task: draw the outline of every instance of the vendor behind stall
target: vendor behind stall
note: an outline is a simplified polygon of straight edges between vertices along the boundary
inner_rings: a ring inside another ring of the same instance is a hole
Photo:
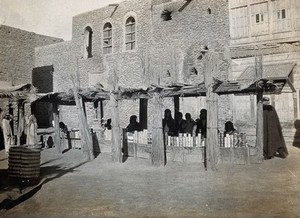
[[[126,131],[128,132],[141,131],[142,129],[140,123],[137,122],[137,117],[136,115],[132,115],[130,118],[130,122],[128,126],[126,127]]]
[[[175,136],[177,133],[174,119],[172,117],[170,109],[166,109],[164,114],[164,118],[162,122],[163,122],[163,129],[164,135],[173,136]]]
[[[228,133],[228,135],[232,135],[236,133],[237,134],[238,132],[234,127],[233,123],[231,121],[227,121],[225,124],[224,138]]]
[[[185,116],[186,120],[184,124],[183,125],[184,133],[188,133],[192,135],[193,136],[195,136],[196,127],[196,123],[192,118],[190,113],[186,113]]]
[[[197,119],[196,124],[197,122],[196,135],[200,133],[201,133],[201,138],[206,138],[207,128],[207,110],[205,109],[201,109],[199,117],[199,119]]]

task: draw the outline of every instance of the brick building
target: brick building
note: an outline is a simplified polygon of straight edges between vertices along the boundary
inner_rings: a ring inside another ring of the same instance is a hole
[[[300,16],[300,1],[296,0],[269,0],[265,1],[259,0],[229,0],[230,32],[231,38],[230,43],[230,47],[232,62],[232,71],[230,75],[230,79],[239,79],[249,77],[254,74],[254,56],[258,54],[263,54],[263,77],[271,79],[281,79],[285,82],[285,86],[280,95],[270,95],[271,103],[276,109],[283,126],[284,134],[290,139],[296,136],[294,126],[297,120],[300,116],[299,98],[300,82],[299,78],[300,72]],[[255,96],[249,96],[247,97],[233,97],[233,104],[236,105],[234,112],[235,122],[240,124],[254,126],[255,119],[251,122],[249,122],[256,112],[255,105],[256,100]]]
[[[203,67],[201,57],[199,59],[200,51],[205,47],[222,53],[223,62],[218,79],[226,81],[230,67],[229,40],[229,23],[228,4],[226,0],[199,0],[189,1],[181,0],[177,1],[165,0],[126,0],[119,3],[78,15],[73,18],[73,25],[72,40],[51,45],[36,48],[35,71],[44,70],[49,66],[53,66],[53,91],[66,91],[72,87],[71,75],[78,72],[80,76],[81,87],[86,87],[101,83],[108,90],[112,90],[118,87],[143,88],[148,87],[152,84],[161,85],[166,85],[179,82],[184,83],[199,83],[204,81]],[[128,101],[120,101],[120,109],[121,127],[127,127],[130,115],[140,113],[139,106],[146,102]],[[184,113],[191,112],[193,119],[198,117],[200,109],[206,107],[204,98],[181,99],[180,111]],[[61,106],[60,111],[60,117],[70,128],[77,127],[77,119],[74,106]],[[221,122],[232,118],[232,110],[228,102],[229,97],[221,96],[219,102],[220,106]],[[98,118],[96,112],[97,105],[86,103],[89,124],[93,126],[93,121]],[[109,102],[103,102],[105,119],[110,117]],[[173,99],[164,99],[164,107],[173,110]],[[148,113],[148,128],[150,127],[153,114]],[[150,105],[147,111],[151,111]]]
[[[26,31],[8,26],[0,25],[0,83],[2,90],[6,87],[13,89],[12,85],[16,87],[19,85],[26,84],[30,84],[35,80],[33,70],[35,62],[35,47],[43,46],[63,41],[62,39],[41,35],[31,32]],[[0,98],[0,108],[6,113],[10,113],[16,118],[18,112],[16,102],[12,101],[12,99],[6,98]],[[27,112],[30,113],[30,107],[27,107]],[[33,82],[36,87],[38,82]]]

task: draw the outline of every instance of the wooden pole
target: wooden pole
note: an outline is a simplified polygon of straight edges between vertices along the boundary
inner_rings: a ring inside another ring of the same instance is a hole
[[[78,92],[80,85],[79,73],[78,64],[78,59],[76,59],[77,65],[76,74],[76,78],[72,78],[73,85],[73,89],[74,97],[78,113],[79,123],[81,141],[82,145],[82,149],[87,161],[93,160],[94,159],[93,146],[92,136],[89,128],[85,114],[84,103],[82,98],[78,93]]]
[[[180,103],[179,96],[174,96],[174,117],[176,121],[178,118],[178,112],[180,112]]]
[[[17,146],[21,145],[21,139],[22,131],[24,130],[23,126],[24,128],[24,113],[22,101],[18,101],[18,123],[17,138]]]
[[[152,144],[152,150],[151,155],[152,165],[157,166],[164,166],[165,164],[165,152],[163,135],[162,118],[162,100],[159,94],[160,93],[154,93],[153,96],[154,111],[153,112],[153,123]]]
[[[54,141],[56,149],[58,154],[62,154],[62,149],[60,135],[59,118],[58,104],[57,103],[53,103],[53,109],[54,125]]]
[[[264,133],[263,126],[263,91],[261,87],[257,86],[257,113],[256,140],[256,145],[258,153],[258,162],[262,162],[263,160],[263,136],[264,138],[263,131]],[[262,78],[263,68],[262,60],[262,56],[261,54],[258,58],[256,55],[255,59],[256,75],[258,80]]]
[[[207,152],[206,156],[208,161],[207,166],[212,170],[217,170],[218,156],[219,152],[218,151],[218,114],[218,104],[217,100],[218,98],[217,94],[213,92],[213,75],[217,75],[218,69],[218,58],[215,53],[209,52],[206,56],[204,60],[205,72],[205,84],[207,91],[206,95],[207,109],[207,128],[206,151]]]
[[[88,126],[87,120],[84,111],[84,106],[82,97],[78,94],[78,87],[74,87],[73,92],[74,90],[74,98],[76,103],[79,119],[80,134],[82,146],[82,149],[87,161],[93,160],[94,158],[93,147],[92,136]]]
[[[141,97],[139,106],[139,121],[142,128],[143,129],[147,129],[147,123],[148,117],[147,113],[148,105],[148,99],[142,99]]]
[[[117,96],[115,94],[111,93],[110,95],[110,99],[112,110],[111,110],[112,130],[112,138],[111,143],[112,149],[112,161],[115,162],[122,163],[122,149],[120,129],[119,120],[119,112]]]

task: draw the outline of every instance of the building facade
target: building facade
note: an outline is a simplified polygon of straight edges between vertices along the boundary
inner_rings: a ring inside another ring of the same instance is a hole
[[[189,1],[181,0],[177,1],[163,0],[127,0],[73,17],[73,27],[72,40],[42,47],[36,48],[36,58],[35,65],[36,69],[48,66],[53,66],[53,91],[68,91],[72,86],[72,75],[77,72],[80,76],[80,87],[86,87],[96,85],[100,83],[108,90],[114,90],[120,87],[127,88],[145,88],[154,85],[168,85],[178,83],[200,83],[204,81],[203,64],[200,55],[204,47],[222,53],[222,64],[220,73],[217,77],[221,80],[227,80],[230,66],[229,43],[229,23],[228,4],[226,0],[199,0]],[[126,127],[132,114],[138,115],[140,103],[136,101],[119,101],[121,127]],[[182,98],[180,110],[185,113],[190,112],[195,119],[201,109],[206,107],[205,102],[202,98],[194,98],[186,99]],[[67,124],[70,128],[78,126],[76,120],[75,108],[71,106],[62,106],[60,110],[61,120]],[[219,101],[223,106],[219,107],[222,115],[220,119],[224,121],[232,118],[232,110],[228,103],[228,97],[222,96]],[[98,120],[95,104],[86,103],[89,124],[93,126],[93,120]],[[110,118],[109,102],[104,102],[104,119]],[[173,110],[173,99],[164,99],[164,107]],[[148,124],[151,125],[153,114],[148,113]],[[150,103],[147,110],[152,111]]]
[[[270,95],[271,102],[277,111],[283,127],[286,136],[293,136],[295,124],[300,116],[299,102],[300,74],[300,1],[296,0],[229,0],[230,34],[231,38],[230,43],[230,49],[232,61],[232,70],[230,76],[231,80],[245,78],[251,74],[250,68],[255,65],[255,56],[259,55],[263,55],[263,77],[270,79],[282,79],[286,83],[281,93],[277,95]],[[255,117],[256,108],[254,108],[256,100],[255,96],[249,96],[247,97],[235,97],[232,104],[239,105],[234,111],[236,122],[253,125],[255,120],[250,124],[251,117]]]
[[[0,25],[0,82],[1,88],[20,85],[25,84],[32,84],[32,81],[36,81],[34,85],[38,87],[37,83],[38,84],[42,82],[47,85],[50,84],[46,82],[50,78],[43,78],[43,74],[37,82],[35,76],[33,70],[35,63],[35,47],[43,46],[63,41],[63,40],[58,38],[41,35],[35,33],[4,25]],[[1,110],[5,113],[9,113],[14,116],[15,120],[17,119],[18,111],[17,105],[15,105],[15,102],[8,98],[0,98],[0,106]],[[27,108],[27,113],[31,113],[29,105]]]

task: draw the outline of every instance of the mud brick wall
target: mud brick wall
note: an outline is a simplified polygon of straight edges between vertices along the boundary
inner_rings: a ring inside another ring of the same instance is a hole
[[[26,83],[31,83],[32,70],[34,66],[34,62],[35,54],[34,49],[38,46],[42,46],[59,42],[64,40],[56,38],[45,36],[15,28],[3,25],[0,25],[0,80],[9,82],[13,81],[13,84],[16,85]]]
[[[119,3],[118,7],[109,6],[75,16],[72,25],[73,32],[71,41],[43,47],[36,49],[36,67],[54,65],[54,91],[66,91],[72,87],[66,76],[77,71],[80,75],[80,86],[86,87],[100,83],[107,89],[112,90],[117,87],[138,88],[148,87],[152,84],[168,84],[178,82],[197,83],[204,80],[202,61],[198,58],[204,46],[208,46],[209,49],[222,53],[221,71],[216,77],[222,80],[226,80],[230,63],[230,58],[228,46],[229,42],[229,27],[228,4],[226,0],[197,0],[191,1],[183,10],[182,6],[188,1],[146,0],[127,0]],[[124,47],[125,31],[125,20],[132,15],[136,21],[136,49],[132,51],[126,51]],[[121,127],[127,127],[130,115],[139,113],[139,101],[124,100],[120,102],[120,115]],[[112,25],[113,53],[103,55],[103,25],[109,21]],[[84,58],[84,30],[89,26],[92,30],[92,58]],[[221,110],[220,114],[225,116],[224,120],[231,116],[228,106],[221,105],[229,102],[223,99],[220,103]],[[165,9],[171,11],[172,20],[164,21],[160,16]],[[151,130],[152,117],[151,100],[148,105],[148,125]],[[173,99],[164,99],[164,107],[173,110]],[[110,107],[109,102],[105,104],[104,119],[110,118]],[[198,75],[190,75],[193,68],[197,69]],[[166,76],[166,72],[170,73],[170,77]],[[95,110],[90,107],[91,113]]]

